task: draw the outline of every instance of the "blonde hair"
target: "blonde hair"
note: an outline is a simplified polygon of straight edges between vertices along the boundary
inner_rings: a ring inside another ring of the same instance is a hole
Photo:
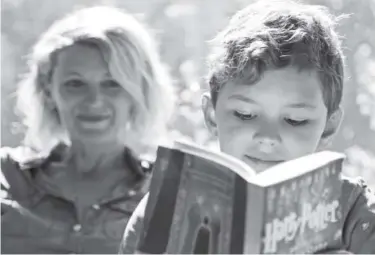
[[[127,147],[140,154],[143,148],[158,144],[157,138],[164,134],[165,128],[174,106],[174,97],[170,79],[159,58],[155,44],[145,27],[132,16],[113,7],[98,6],[79,10],[54,23],[41,37],[34,47],[30,55],[29,62],[30,71],[21,82],[17,92],[17,108],[23,116],[23,122],[27,128],[24,141],[25,145],[41,150],[49,150],[58,143],[70,143],[68,134],[60,124],[56,110],[48,107],[45,86],[49,86],[55,63],[56,56],[60,50],[77,43],[92,43],[97,46],[104,56],[111,74],[131,96],[134,102],[134,113],[129,122],[130,129],[125,142]]]

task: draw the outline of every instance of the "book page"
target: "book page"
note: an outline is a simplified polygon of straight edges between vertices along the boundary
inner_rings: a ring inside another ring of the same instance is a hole
[[[220,152],[212,151],[194,144],[185,142],[175,141],[173,145],[173,149],[176,149],[186,153],[200,157],[224,166],[236,173],[249,183],[252,179],[257,173],[249,166],[244,162],[233,157],[227,154]]]

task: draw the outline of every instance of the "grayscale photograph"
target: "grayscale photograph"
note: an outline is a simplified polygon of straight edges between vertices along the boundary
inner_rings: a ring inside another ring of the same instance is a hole
[[[375,254],[375,0],[25,0],[1,0],[1,254]]]

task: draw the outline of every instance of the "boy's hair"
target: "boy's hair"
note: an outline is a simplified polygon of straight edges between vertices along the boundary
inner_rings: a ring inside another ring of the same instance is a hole
[[[341,48],[340,36],[333,30],[339,18],[334,18],[325,7],[303,4],[292,1],[259,1],[238,12],[231,20],[228,26],[212,40],[213,51],[208,60],[209,70],[208,80],[213,104],[215,107],[220,89],[229,81],[238,81],[253,84],[258,81],[266,70],[282,68],[288,66],[293,66],[300,70],[316,70],[322,86],[323,96],[329,117],[339,106],[343,95],[344,58]]]

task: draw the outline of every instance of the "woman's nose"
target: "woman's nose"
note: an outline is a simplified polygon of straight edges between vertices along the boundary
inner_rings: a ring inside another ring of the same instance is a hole
[[[88,92],[87,98],[87,102],[90,107],[98,107],[102,106],[103,102],[103,96],[101,91],[100,88],[90,88]]]

